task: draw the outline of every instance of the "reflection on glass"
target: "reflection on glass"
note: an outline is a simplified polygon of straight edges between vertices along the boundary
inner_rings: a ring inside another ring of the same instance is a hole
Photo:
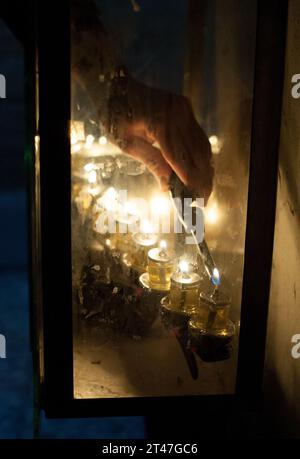
[[[74,0],[72,6],[72,117],[70,130],[72,183],[72,251],[74,339],[74,397],[79,398],[97,398],[234,393],[237,347],[234,322],[239,320],[242,282],[247,190],[255,27],[255,10],[250,0],[241,9],[238,0],[233,0],[227,8],[217,1],[196,2],[198,15],[190,15],[191,2],[186,0],[153,2],[134,10],[131,2]],[[186,243],[186,233],[178,231],[178,219],[168,189],[168,180],[174,171],[191,193],[191,199],[204,198],[205,241],[218,269],[209,277],[196,245]],[[189,368],[183,349],[193,353],[200,370],[198,378]]]

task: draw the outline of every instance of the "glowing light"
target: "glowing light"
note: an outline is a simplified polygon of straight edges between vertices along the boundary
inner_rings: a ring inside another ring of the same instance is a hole
[[[189,265],[187,261],[183,260],[182,259],[179,263],[179,267],[180,271],[184,274],[188,273],[189,269]]]
[[[161,250],[166,250],[167,246],[167,244],[165,240],[161,240],[159,245]]]
[[[143,220],[141,223],[141,232],[144,234],[149,234],[153,233],[153,226],[149,220]]]
[[[213,135],[209,137],[209,141],[211,144],[211,146],[214,146],[218,144],[218,137],[215,135]]]
[[[107,144],[107,138],[105,136],[101,136],[99,139],[99,144],[103,146]]]
[[[106,241],[105,242],[108,247],[112,246],[111,245],[111,240],[110,239],[106,239]]]
[[[84,166],[84,170],[87,172],[91,172],[92,171],[96,168],[95,167],[93,163],[89,163]]]
[[[214,203],[207,207],[204,212],[205,212],[205,222],[209,224],[215,224],[218,220],[219,218],[219,214],[217,205],[214,201]]]
[[[97,181],[97,174],[95,170],[91,170],[88,175],[88,182],[92,184],[95,184]]]
[[[92,135],[88,135],[86,138],[85,147],[88,149],[92,147],[94,140],[94,136]]]
[[[215,154],[219,154],[221,149],[221,143],[219,139],[216,135],[212,135],[209,137],[209,141],[211,145],[212,153]]]
[[[170,213],[171,205],[170,201],[167,197],[163,196],[156,196],[151,199],[150,205],[152,214],[155,215],[167,215]]]
[[[214,267],[211,279],[213,284],[216,286],[220,284],[220,274],[218,269]]]

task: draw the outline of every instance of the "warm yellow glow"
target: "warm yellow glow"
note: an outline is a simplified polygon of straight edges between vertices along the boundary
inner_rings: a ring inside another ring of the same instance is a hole
[[[167,246],[167,244],[165,240],[161,240],[159,246],[160,244],[160,249],[165,250],[166,250]]]
[[[89,163],[84,166],[84,170],[87,172],[89,172],[93,171],[95,167],[93,163]]]
[[[92,184],[95,184],[97,181],[97,174],[95,170],[91,170],[88,175],[88,182]]]
[[[99,139],[99,144],[103,146],[107,144],[107,138],[105,136],[101,136]]]
[[[218,207],[216,202],[212,202],[214,203],[208,205],[206,209],[204,210],[205,216],[205,222],[209,224],[216,224],[216,223],[219,219],[219,214]]]
[[[86,138],[85,147],[88,149],[92,147],[94,140],[94,136],[92,135],[88,135]]]
[[[170,199],[163,195],[157,195],[152,198],[150,203],[151,209],[151,213],[154,215],[161,215],[159,216],[167,215],[170,213],[171,205]]]
[[[143,220],[141,223],[141,232],[144,234],[148,234],[153,233],[153,226],[149,220]]]
[[[106,241],[105,242],[108,247],[112,246],[111,245],[111,240],[110,239],[106,239]]]
[[[209,138],[209,141],[211,145],[212,153],[215,154],[219,154],[221,149],[221,142],[219,138],[215,135],[211,135]]]
[[[181,272],[186,274],[187,272],[188,274],[189,269],[189,265],[187,261],[183,260],[182,259],[179,263],[179,268]]]
[[[214,146],[218,144],[218,137],[215,135],[213,135],[209,137],[209,140],[211,144],[211,146]]]

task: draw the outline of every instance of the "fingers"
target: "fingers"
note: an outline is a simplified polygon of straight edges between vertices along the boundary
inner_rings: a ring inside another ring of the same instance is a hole
[[[210,144],[204,132],[195,119],[191,106],[186,98],[178,96],[170,102],[168,109],[168,116],[163,124],[159,126],[156,132],[156,136],[160,146],[162,154],[166,161],[185,185],[199,197],[203,197],[206,202],[212,192],[213,176],[214,171],[211,162],[212,153]]]
[[[152,145],[144,139],[137,137],[130,137],[125,140],[122,144],[122,150],[127,154],[135,159],[140,161],[144,163],[151,173],[155,176],[159,183],[162,191],[168,191],[168,184],[172,171],[171,167],[166,161],[162,155],[160,150]]]

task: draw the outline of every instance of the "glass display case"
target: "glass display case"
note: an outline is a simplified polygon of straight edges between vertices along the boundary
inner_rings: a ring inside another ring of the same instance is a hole
[[[185,404],[187,398],[213,404],[233,400],[238,396],[254,399],[260,394],[262,377],[274,219],[280,110],[275,108],[274,98],[281,98],[284,55],[285,5],[278,0],[270,14],[264,2],[214,1],[73,1],[58,6],[60,14],[45,12],[37,5],[35,75],[31,83],[35,90],[33,210],[33,330],[41,403],[48,416],[73,416],[120,412],[130,414],[128,408],[153,410],[152,402]],[[50,44],[47,35],[55,28]],[[271,68],[274,78],[270,81],[267,76]]]

